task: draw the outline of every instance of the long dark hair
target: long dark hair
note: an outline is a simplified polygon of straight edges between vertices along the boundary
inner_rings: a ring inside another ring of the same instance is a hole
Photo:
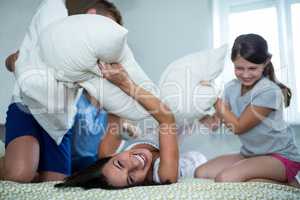
[[[59,188],[72,187],[81,187],[85,189],[99,188],[104,189],[110,190],[113,189],[119,189],[110,185],[108,182],[106,178],[102,173],[102,169],[107,162],[111,159],[111,157],[107,157],[99,160],[87,168],[75,173],[72,175],[68,177],[61,183],[56,184],[55,187]]]
[[[269,53],[268,49],[268,45],[265,39],[259,35],[255,34],[245,34],[237,37],[232,48],[231,55],[231,60],[234,61],[240,56],[246,60],[252,63],[259,64],[263,64],[268,63],[265,67],[262,75],[275,83],[281,88],[284,98],[285,105],[287,108],[290,104],[292,93],[290,89],[285,85],[278,81],[275,74],[274,67],[271,61],[271,59],[272,55]]]
[[[79,1],[77,2],[77,6],[70,0],[66,2],[69,14],[69,15],[82,14],[86,14],[89,9],[94,8],[96,9],[97,14],[106,16],[108,15],[112,15],[112,16],[119,25],[123,25],[123,22],[122,17],[120,12],[117,8],[113,3],[106,0],[95,0],[83,1]]]
[[[107,190],[111,190],[124,189],[139,186],[145,186],[164,185],[171,184],[170,182],[160,183],[148,182],[146,181],[140,184],[136,185],[125,186],[121,187],[117,187],[110,184],[107,180],[107,179],[102,172],[102,169],[104,166],[112,157],[108,157],[100,159],[93,164],[88,167],[87,168],[75,173],[72,175],[68,177],[61,183],[56,184],[54,187],[58,188],[75,187],[81,187],[85,189],[89,189],[98,188]]]

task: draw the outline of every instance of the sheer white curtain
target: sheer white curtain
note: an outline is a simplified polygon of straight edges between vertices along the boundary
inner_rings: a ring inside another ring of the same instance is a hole
[[[214,44],[215,47],[222,45],[220,44],[228,43],[231,48],[234,40],[238,35],[248,33],[254,33],[262,35],[268,42],[270,51],[273,55],[272,59],[277,77],[282,83],[286,84],[292,89],[293,95],[291,106],[284,112],[286,113],[285,118],[291,123],[300,124],[300,78],[297,79],[297,74],[300,75],[300,27],[299,23],[300,19],[300,0],[213,0]],[[227,65],[221,77],[218,81],[222,83],[225,83],[234,78],[233,67],[228,54]]]

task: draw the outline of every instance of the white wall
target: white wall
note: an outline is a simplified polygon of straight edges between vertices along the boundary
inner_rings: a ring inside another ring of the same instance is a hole
[[[153,80],[157,82],[165,67],[174,60],[188,53],[207,48],[212,46],[212,35],[211,0],[112,0],[119,8],[123,14],[125,25],[129,30],[129,42],[135,54],[136,58],[149,76]]]
[[[129,42],[135,54],[136,58],[149,76],[152,79],[157,82],[165,67],[174,60],[188,53],[207,48],[212,46],[212,31],[211,4],[211,0],[117,0],[113,0],[123,14],[125,25],[129,30]],[[17,49],[21,42],[31,18],[40,0],[28,0],[24,1],[12,0],[0,0],[0,22],[1,26],[0,33],[0,123],[4,123],[8,104],[9,104],[14,83],[13,75],[6,71],[4,63],[6,56]]]

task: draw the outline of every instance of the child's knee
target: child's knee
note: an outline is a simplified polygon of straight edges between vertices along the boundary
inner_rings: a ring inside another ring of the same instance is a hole
[[[246,181],[243,178],[243,177],[236,173],[232,173],[234,172],[223,170],[225,171],[220,172],[215,178],[215,182],[241,182]]]
[[[227,173],[223,171],[218,174],[217,175],[215,178],[215,182],[232,182],[232,178],[233,179],[231,175],[232,174]]]
[[[210,178],[207,172],[207,168],[205,164],[204,165],[200,165],[200,166],[196,168],[194,175],[195,178]]]

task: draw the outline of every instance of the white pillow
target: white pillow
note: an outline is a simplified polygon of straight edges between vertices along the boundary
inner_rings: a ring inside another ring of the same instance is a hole
[[[120,26],[109,18],[98,15],[91,15],[85,14],[68,17],[51,25],[41,36],[39,46],[41,52],[40,56],[46,65],[56,70],[56,79],[60,81],[77,82],[99,101],[108,112],[113,113],[121,117],[131,120],[140,120],[150,116],[148,112],[133,99],[117,87],[101,77],[101,72],[96,64],[98,59],[102,62],[107,63],[117,62],[122,64],[131,77],[137,84],[145,86],[153,86],[152,82],[136,62],[132,53],[126,42],[127,30]],[[71,33],[77,33],[76,35]]]
[[[175,116],[177,124],[182,125],[185,123],[190,123],[196,119],[201,119],[203,116],[212,114],[214,111],[213,107],[218,95],[218,91],[214,86],[214,79],[218,77],[224,68],[224,62],[227,50],[227,46],[225,45],[217,49],[203,51],[188,55],[173,62],[166,68],[161,77],[159,83],[160,92],[161,92],[160,96],[163,102],[167,104],[173,112]],[[211,85],[205,86],[200,84],[200,81],[209,81]]]
[[[20,49],[20,57],[16,64],[16,70],[15,74],[19,85],[21,89],[21,97],[23,102],[27,105],[36,119],[55,141],[59,144],[63,136],[73,124],[73,118],[76,113],[75,103],[78,92],[77,83],[88,90],[89,93],[97,98],[108,111],[125,118],[133,120],[139,120],[149,116],[149,113],[133,99],[127,95],[117,87],[100,77],[100,71],[96,65],[98,58],[103,62],[118,62],[124,65],[132,79],[139,84],[150,83],[153,87],[153,84],[136,62],[131,51],[126,42],[127,30],[119,25],[109,18],[97,15],[79,15],[67,17],[63,17],[65,10],[61,0],[45,0],[33,19],[28,32]],[[52,17],[49,14],[55,6],[59,9],[57,16],[54,15],[52,20],[41,20],[42,16],[47,16]],[[30,37],[35,32],[33,40],[25,39]]]
[[[36,68],[40,68],[40,61],[37,56],[38,52],[37,46],[41,33],[51,24],[68,16],[68,12],[65,6],[64,0],[45,0],[41,2],[41,3],[32,19],[25,36],[19,49],[20,51],[16,64],[17,64],[16,73],[22,73],[28,69]]]
[[[122,55],[125,44],[128,31],[109,18],[99,15],[84,14],[70,16],[51,24],[41,35],[38,46],[40,50],[40,56],[43,62],[49,67],[55,69],[58,80],[64,81],[75,82],[82,81],[90,79],[94,75],[99,75],[98,69],[96,65],[98,59],[106,63],[117,62]]]
[[[136,101],[125,93],[122,90],[103,78],[96,76],[95,78],[79,83],[85,89],[100,102],[105,109],[107,111],[128,120],[138,121],[152,116]],[[135,60],[131,51],[127,44],[124,49],[123,55],[118,62],[122,64],[128,73],[131,79],[135,81],[135,83],[139,85],[153,94],[157,96],[154,89],[156,88],[155,85],[144,72]]]

